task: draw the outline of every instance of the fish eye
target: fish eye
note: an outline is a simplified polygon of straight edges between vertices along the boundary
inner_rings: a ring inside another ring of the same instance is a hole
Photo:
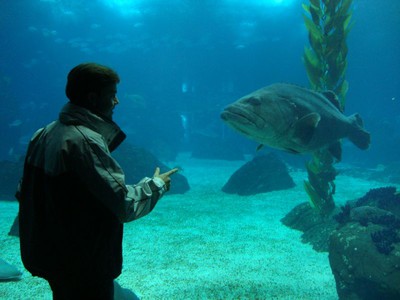
[[[247,102],[252,105],[260,105],[261,103],[260,98],[258,97],[251,97],[247,99]]]

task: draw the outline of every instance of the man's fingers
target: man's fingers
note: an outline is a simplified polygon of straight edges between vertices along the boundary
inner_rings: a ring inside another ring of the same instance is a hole
[[[168,175],[166,176],[168,176],[175,173],[179,171],[179,168],[175,168],[173,169],[172,169],[164,174]]]
[[[157,175],[157,178],[160,174],[160,168],[158,167],[157,166],[154,173],[154,177],[156,177]]]
[[[155,172],[153,177],[162,177],[163,180],[164,178],[164,180],[168,178],[169,181],[169,176],[179,171],[179,168],[175,168],[168,171],[162,174],[160,174],[160,169],[158,166],[155,170]]]

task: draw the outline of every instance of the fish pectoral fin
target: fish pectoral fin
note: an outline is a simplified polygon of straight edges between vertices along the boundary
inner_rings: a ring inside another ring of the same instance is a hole
[[[294,125],[294,132],[293,136],[295,139],[299,141],[299,143],[303,145],[307,145],[310,141],[321,118],[319,114],[317,113],[311,113],[307,115],[298,120]]]
[[[327,98],[339,111],[343,113],[338,96],[332,91],[328,90],[329,91],[324,91],[320,93]]]

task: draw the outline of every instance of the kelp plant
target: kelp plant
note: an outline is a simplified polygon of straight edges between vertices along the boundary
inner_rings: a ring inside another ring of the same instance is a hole
[[[322,91],[331,90],[338,96],[339,104],[339,109],[343,112],[345,104],[345,98],[348,88],[348,83],[345,79],[345,75],[347,67],[347,61],[346,59],[348,50],[346,42],[347,37],[352,26],[351,20],[352,14],[352,0],[311,0],[309,5],[303,3],[303,8],[305,11],[304,19],[308,34],[310,46],[305,48],[303,58],[311,88],[317,91]],[[337,174],[337,170],[333,167],[336,160],[327,149],[321,149],[312,153],[312,159],[306,165],[309,179],[304,182],[305,189],[309,196],[311,205],[323,215],[328,215],[335,207],[333,196],[335,192],[335,185],[334,180]]]

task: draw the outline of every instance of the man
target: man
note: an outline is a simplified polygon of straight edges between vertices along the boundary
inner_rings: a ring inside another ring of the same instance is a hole
[[[37,131],[31,139],[26,156],[23,175],[17,195],[20,202],[19,217],[21,249],[21,254],[24,265],[33,275],[43,277],[48,281],[53,292],[53,299],[113,299],[113,280],[120,275],[122,267],[122,247],[123,223],[137,219],[149,213],[170,185],[170,175],[178,171],[176,168],[160,175],[160,169],[156,168],[153,178],[144,177],[137,185],[126,185],[123,172],[118,164],[109,154],[124,140],[125,135],[112,120],[113,109],[119,102],[116,96],[119,77],[111,68],[94,63],[84,63],[73,68],[68,75],[66,94],[69,100],[60,113],[58,120]]]

